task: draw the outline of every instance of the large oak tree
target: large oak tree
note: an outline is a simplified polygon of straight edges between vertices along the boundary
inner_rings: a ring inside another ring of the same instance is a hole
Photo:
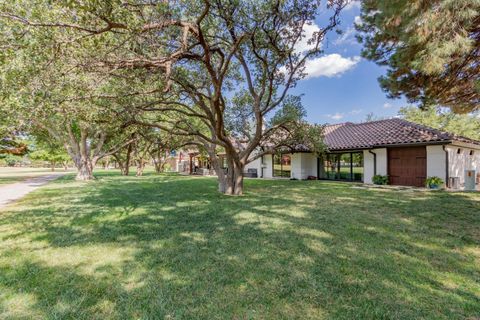
[[[17,30],[46,29],[62,30],[53,35],[53,40],[62,49],[57,56],[75,56],[76,66],[82,66],[85,71],[110,77],[128,78],[133,81],[129,89],[114,94],[126,106],[124,99],[128,95],[131,115],[135,123],[156,127],[182,136],[191,137],[192,142],[204,146],[219,177],[219,191],[229,194],[243,194],[243,171],[246,164],[262,154],[289,140],[301,119],[288,116],[272,121],[266,121],[275,111],[284,110],[283,114],[302,114],[291,110],[299,109],[298,98],[290,96],[289,92],[304,75],[304,68],[306,60],[322,53],[321,45],[328,32],[334,30],[339,22],[339,13],[346,4],[346,0],[273,0],[251,1],[238,0],[156,1],[70,1],[40,2],[33,8],[25,1],[17,0],[3,7],[0,16],[14,24]],[[315,21],[320,10],[324,11],[319,29],[308,39],[304,28]],[[217,155],[219,147],[226,155],[229,171],[221,170]],[[84,50],[85,43],[95,46],[95,50]],[[305,39],[310,47],[300,52],[299,47],[305,47]],[[101,96],[92,96],[92,99],[103,101]],[[157,80],[160,73],[165,81]],[[143,92],[136,96],[130,92]]]

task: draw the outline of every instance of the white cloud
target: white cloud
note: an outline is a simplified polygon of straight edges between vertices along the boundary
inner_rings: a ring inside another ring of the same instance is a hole
[[[343,32],[339,38],[335,40],[334,44],[336,45],[347,44],[357,44],[357,40],[355,38],[356,31],[353,27],[349,27],[346,31]]]
[[[393,105],[387,102],[383,104],[383,108],[386,109],[390,109],[394,107]]]
[[[354,20],[354,24],[360,26],[364,23],[363,22],[360,16],[355,16]]]
[[[360,0],[349,0],[347,4],[344,9],[345,10],[350,10],[360,8],[361,4]]]
[[[342,113],[336,113],[334,114],[328,114],[327,117],[332,119],[335,120],[339,120],[341,119],[346,115]]]
[[[361,109],[354,109],[346,113],[339,113],[339,112],[332,114],[326,114],[326,118],[327,117],[333,120],[340,120],[344,118],[346,116],[353,115],[357,115],[363,112],[363,110]]]
[[[307,74],[306,78],[314,78],[323,76],[330,77],[338,76],[351,69],[360,61],[360,57],[357,56],[349,58],[350,57],[345,58],[340,55],[335,53],[327,55],[317,58],[306,61],[305,67],[305,71]]]
[[[314,33],[320,31],[320,29],[317,24],[313,23],[311,24],[305,24],[303,27],[302,37],[300,41],[296,44],[295,49],[296,53],[302,53],[308,50],[313,48],[315,44],[308,44],[308,41],[312,38]]]

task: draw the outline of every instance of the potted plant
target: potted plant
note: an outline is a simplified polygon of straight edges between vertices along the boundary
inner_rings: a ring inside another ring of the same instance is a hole
[[[444,181],[440,178],[436,176],[431,176],[433,177],[428,177],[426,180],[426,184],[427,188],[432,189],[439,189],[444,183]]]

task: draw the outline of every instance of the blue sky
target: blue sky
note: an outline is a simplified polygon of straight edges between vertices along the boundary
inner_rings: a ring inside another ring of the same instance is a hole
[[[350,121],[355,122],[364,121],[368,113],[372,113],[376,116],[385,117],[391,117],[396,115],[400,107],[408,105],[404,99],[398,99],[392,100],[387,98],[385,93],[380,89],[377,78],[385,73],[385,69],[378,66],[374,63],[360,57],[361,46],[355,39],[354,21],[360,22],[359,17],[360,12],[359,3],[354,2],[343,11],[342,16],[341,28],[344,32],[341,36],[333,32],[329,34],[323,45],[324,55],[306,64],[308,77],[300,81],[295,89],[290,93],[297,94],[303,94],[303,104],[307,111],[307,118],[310,122],[321,123],[336,123]],[[320,27],[323,21],[319,18],[316,22]],[[311,29],[315,28],[314,24]]]

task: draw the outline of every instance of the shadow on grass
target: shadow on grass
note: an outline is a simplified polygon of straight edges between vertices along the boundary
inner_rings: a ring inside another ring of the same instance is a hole
[[[200,318],[204,319],[253,318],[318,319],[387,318],[410,319],[414,318],[447,319],[474,317],[480,313],[479,258],[479,221],[480,203],[479,195],[354,189],[349,183],[247,180],[245,197],[228,197],[217,193],[215,179],[185,177],[170,175],[127,178],[102,173],[94,183],[74,183],[70,177],[62,177],[40,192],[32,194],[19,204],[19,208],[0,217],[1,240],[9,246],[1,248],[0,287],[5,290],[2,307],[4,314],[12,313],[8,298],[32,294],[35,302],[25,303],[27,311],[45,317],[78,318]]]

